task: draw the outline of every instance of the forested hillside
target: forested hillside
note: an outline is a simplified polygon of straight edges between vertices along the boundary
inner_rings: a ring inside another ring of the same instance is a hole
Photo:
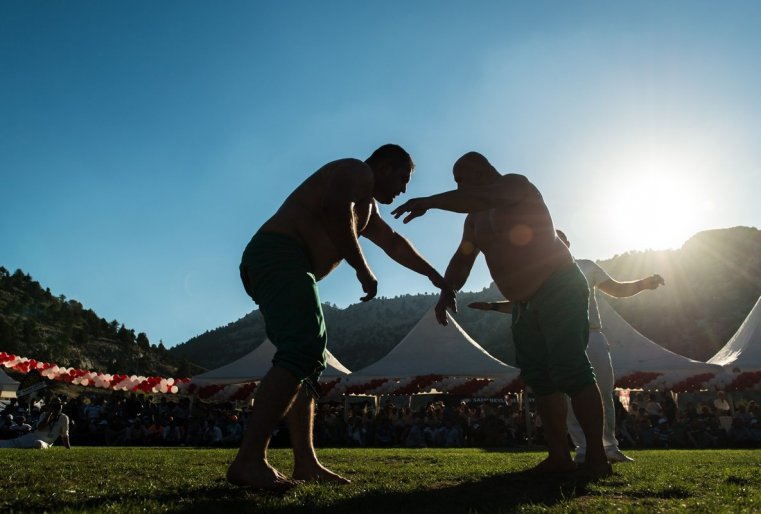
[[[188,376],[197,369],[188,363],[184,363],[168,353],[163,344],[153,345],[144,332],[137,333],[115,320],[109,322],[74,300],[69,300],[63,295],[55,296],[22,270],[16,270],[12,275],[5,267],[0,267],[0,351],[66,366],[105,372],[145,375]]]
[[[636,328],[646,336],[673,351],[698,360],[706,360],[725,344],[741,324],[761,294],[761,231],[754,228],[737,227],[732,229],[706,231],[693,236],[679,250],[654,252],[631,252],[599,263],[613,276],[620,279],[633,279],[652,273],[659,273],[666,279],[666,287],[650,294],[646,292],[632,298],[610,301],[615,309]]]
[[[761,293],[761,231],[754,228],[738,227],[698,233],[677,250],[632,252],[598,262],[617,280],[632,280],[658,272],[666,279],[666,287],[627,299],[610,299],[614,307],[638,330],[666,348],[689,357],[701,360],[709,359],[735,332]],[[324,305],[329,337],[329,349],[350,369],[359,369],[374,362],[387,353],[437,300],[435,295],[406,295],[392,299],[379,298],[369,302],[338,309],[328,304]],[[251,351],[266,337],[262,318],[257,310],[242,319],[196,337],[169,351],[206,368],[213,368],[231,361]],[[494,285],[480,292],[459,294],[458,301],[460,308],[456,319],[474,339],[497,358],[510,362],[509,327],[510,317],[488,312],[473,311],[465,306],[472,301],[488,301],[501,298]]]

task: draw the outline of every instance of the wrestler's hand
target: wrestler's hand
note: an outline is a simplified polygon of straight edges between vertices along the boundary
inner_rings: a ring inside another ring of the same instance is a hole
[[[405,224],[413,219],[423,215],[432,207],[430,197],[422,197],[420,198],[414,198],[409,200],[392,211],[391,214],[397,219],[405,213],[410,213],[402,220]]]
[[[453,290],[442,276],[439,273],[435,272],[433,274],[428,276],[429,279],[434,286],[439,289],[444,290],[451,290],[451,293],[456,296],[456,291]]]
[[[457,313],[456,294],[454,290],[448,288],[446,289],[442,289],[439,299],[435,307],[435,314],[438,322],[443,326],[447,326],[448,324],[446,313],[447,308],[451,309],[453,313]]]
[[[642,280],[644,289],[649,289],[654,290],[660,285],[666,285],[664,280],[659,274],[655,274]]]
[[[363,291],[367,294],[359,299],[363,302],[369,301],[375,297],[377,293],[377,286],[378,282],[377,279],[369,269],[357,270],[357,277],[362,286]]]
[[[491,304],[488,302],[473,302],[467,305],[470,308],[487,311],[492,309]]]

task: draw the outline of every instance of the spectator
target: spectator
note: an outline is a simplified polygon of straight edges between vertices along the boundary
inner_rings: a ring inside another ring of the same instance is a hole
[[[749,425],[749,431],[751,435],[751,442],[757,446],[761,441],[761,423],[759,423],[759,419],[754,417],[750,420]]]
[[[410,427],[405,439],[405,446],[409,448],[425,448],[426,444],[424,434],[424,420],[422,416],[417,416],[414,420],[414,424]]]
[[[669,425],[669,420],[665,417],[659,419],[657,426],[653,427],[652,431],[654,443],[659,447],[667,449],[670,449],[671,438],[673,431]]]
[[[458,447],[463,446],[463,435],[461,427],[457,424],[451,421],[447,421],[446,428],[446,435],[444,441],[444,446],[449,447]]]
[[[126,429],[124,441],[126,445],[137,446],[145,444],[148,438],[148,431],[139,417],[137,417],[132,422],[128,428]]]
[[[243,436],[243,428],[239,422],[239,418],[236,414],[229,417],[229,422],[225,426],[223,441],[224,445],[239,446]]]
[[[14,439],[0,441],[0,448],[29,448],[46,449],[51,447],[59,437],[66,448],[70,449],[69,432],[69,419],[67,415],[62,413],[62,404],[58,398],[54,397],[46,407],[46,411],[42,415],[35,431]]]
[[[217,420],[211,425],[211,445],[216,446],[221,446],[223,441],[223,433],[221,428]]]
[[[395,431],[389,415],[392,409],[385,408],[375,420],[374,441],[377,446],[386,447],[393,446],[395,439]]]
[[[15,424],[9,428],[16,433],[16,437],[28,434],[28,433],[32,432],[32,427],[26,421],[25,416],[19,416],[16,420]]]
[[[3,415],[2,423],[0,421],[0,440],[16,438],[19,435],[12,428],[15,424],[13,415],[9,413]],[[3,411],[8,413],[8,408]]]
[[[648,399],[648,401],[645,406],[645,410],[650,420],[651,426],[655,426],[663,415],[663,410],[661,404],[657,401],[655,393],[650,393]]]
[[[718,416],[726,416],[730,415],[731,407],[729,403],[726,398],[724,391],[717,391],[717,397],[713,400],[713,405],[716,411]]]
[[[184,435],[181,424],[171,416],[168,416],[165,423],[162,427],[162,440],[165,445],[174,446],[179,445],[184,439]],[[220,445],[222,441],[222,438],[220,434]]]
[[[362,423],[361,417],[355,416],[350,419],[348,428],[347,429],[347,438],[350,445],[355,446],[366,446],[366,430]]]
[[[188,446],[200,446],[203,441],[203,425],[200,420],[196,417],[191,417],[188,423],[185,441]]]
[[[753,438],[751,432],[740,417],[735,417],[732,421],[732,425],[728,433],[728,438],[731,445],[737,447],[745,447],[753,442]]]
[[[132,392],[129,398],[125,401],[124,408],[124,414],[130,422],[131,421],[139,418],[142,413],[143,408],[142,395],[139,399],[136,393]],[[139,424],[142,426],[142,423]]]

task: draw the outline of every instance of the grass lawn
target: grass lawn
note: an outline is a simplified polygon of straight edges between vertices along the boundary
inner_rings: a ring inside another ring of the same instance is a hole
[[[539,479],[524,472],[543,458],[544,453],[473,449],[326,449],[318,451],[323,463],[353,480],[348,486],[303,484],[283,495],[260,494],[228,485],[222,477],[235,450],[128,448],[75,448],[69,451],[57,447],[47,451],[23,450],[0,450],[0,512],[185,512],[214,513],[263,512],[268,513],[328,511],[332,513],[397,513],[608,512],[761,512],[761,450],[628,451],[637,461],[632,464],[615,464],[613,477],[586,484],[569,479]],[[290,451],[273,449],[270,461],[285,472],[291,470]]]

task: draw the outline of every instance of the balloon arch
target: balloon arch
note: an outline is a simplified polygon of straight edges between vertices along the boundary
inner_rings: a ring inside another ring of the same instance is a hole
[[[117,391],[128,391],[149,394],[174,394],[191,395],[207,401],[247,400],[253,398],[258,382],[232,384],[220,383],[216,384],[194,383],[192,378],[178,378],[104,373],[61,366],[54,364],[0,352],[0,365],[16,373],[25,374],[36,370],[45,379],[82,386]],[[517,376],[483,378],[446,376],[431,374],[401,378],[385,377],[369,378],[350,375],[334,378],[325,378],[320,382],[321,396],[328,397],[357,394],[382,395],[409,395],[432,392],[440,392],[458,396],[488,396],[497,397],[523,391],[524,385]],[[761,390],[761,371],[742,372],[737,369],[734,373],[642,372],[630,372],[617,378],[616,387],[622,389],[639,389],[649,391],[668,391],[681,392],[705,390]]]

